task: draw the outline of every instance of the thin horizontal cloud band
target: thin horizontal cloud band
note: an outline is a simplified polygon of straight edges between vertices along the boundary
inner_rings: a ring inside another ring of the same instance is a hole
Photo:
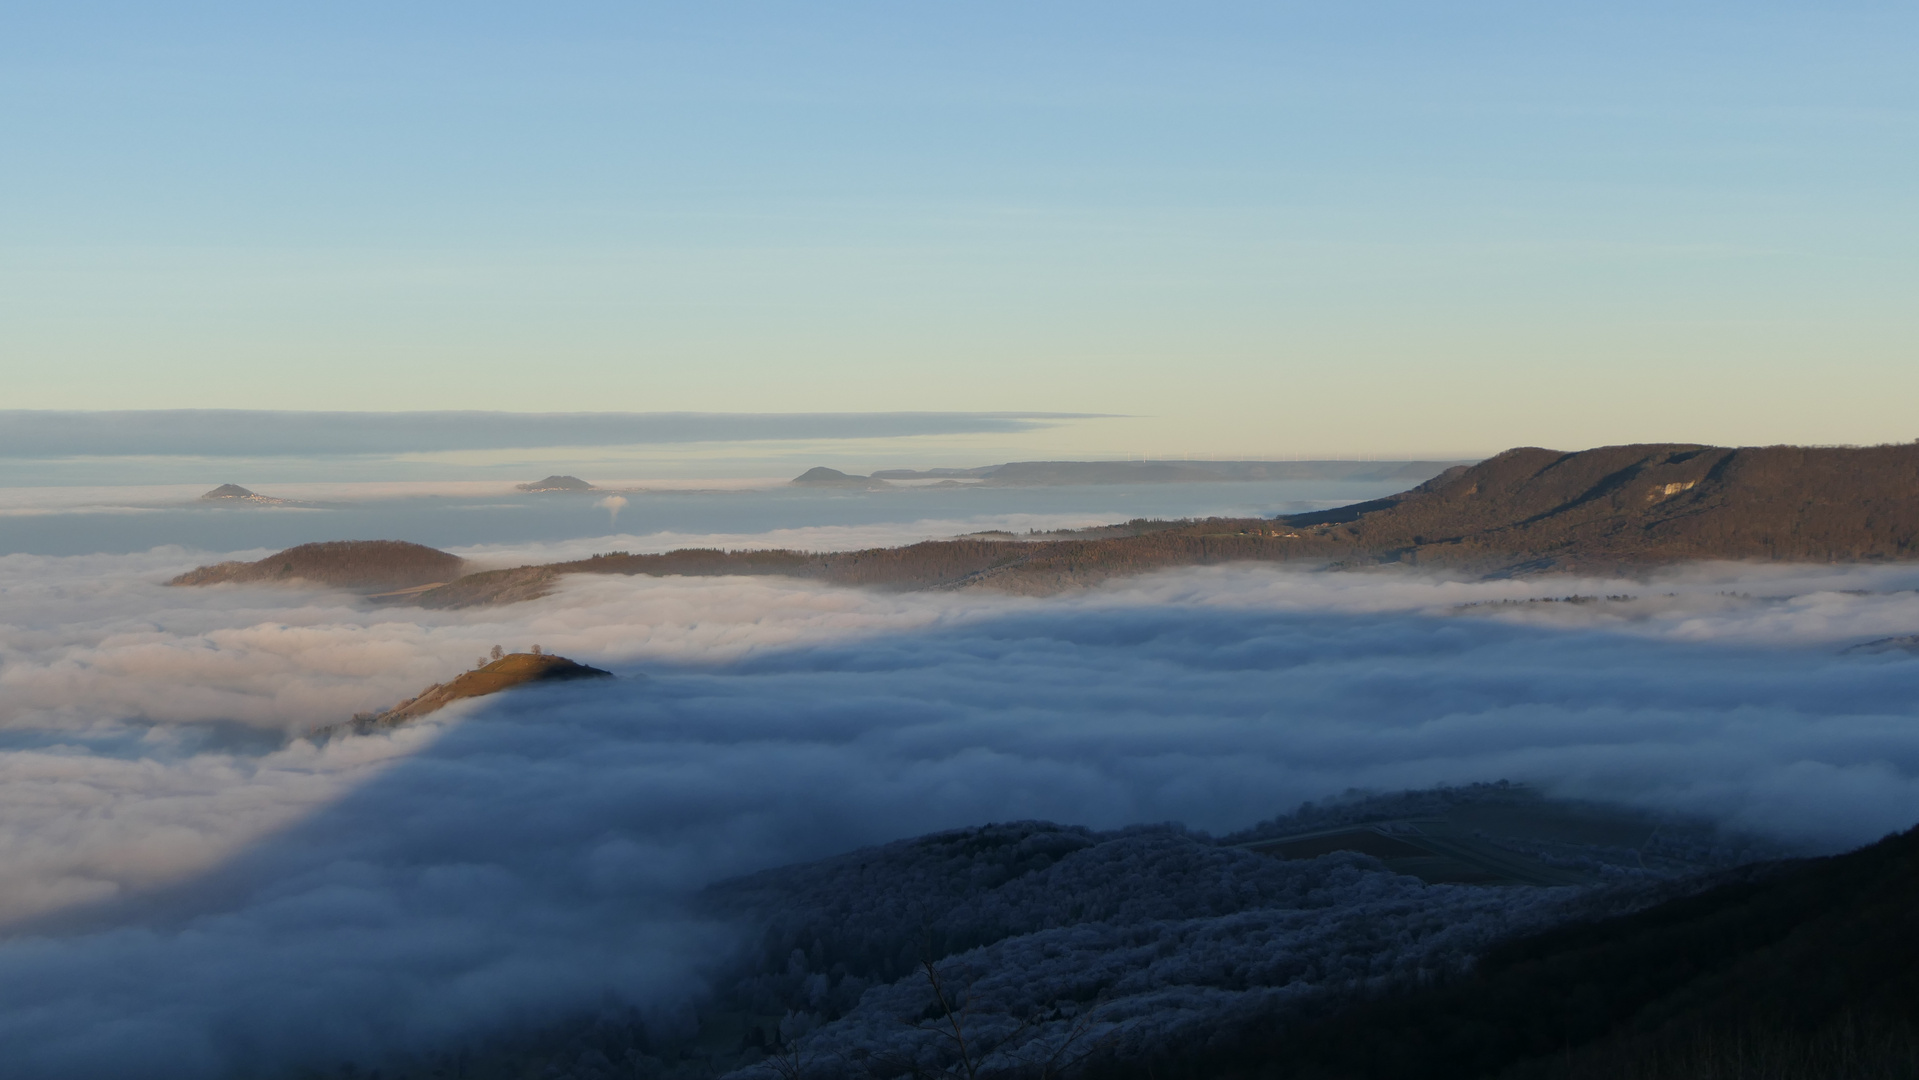
[[[697,413],[693,412],[641,413],[616,412],[546,413],[460,411],[352,412],[186,409],[106,411],[0,410],[0,458],[43,458],[146,455],[239,456],[387,454],[442,451],[810,439],[853,439],[1030,431],[1066,421],[1099,418],[1106,414],[1026,412]]]

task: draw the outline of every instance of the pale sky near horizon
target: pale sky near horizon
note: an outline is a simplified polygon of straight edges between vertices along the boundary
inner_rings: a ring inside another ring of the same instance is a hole
[[[1865,443],[1919,438],[1919,70],[1913,5],[1145,4],[162,4],[11,4],[0,15],[0,408],[811,412],[965,410],[1122,413],[1050,453],[1443,455],[1640,441]]]

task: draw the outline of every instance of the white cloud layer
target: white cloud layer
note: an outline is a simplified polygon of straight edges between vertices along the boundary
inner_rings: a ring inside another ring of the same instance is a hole
[[[1182,571],[1045,601],[978,594],[882,594],[763,579],[576,578],[545,601],[458,613],[369,608],[347,596],[259,588],[165,589],[154,583],[196,560],[179,550],[124,557],[0,558],[0,912],[15,934],[0,945],[0,1053],[20,1076],[209,1076],[260,1061],[359,1059],[619,993],[642,1003],[682,991],[725,938],[677,905],[712,879],[939,828],[1029,816],[1103,826],[1169,819],[1225,830],[1355,786],[1383,789],[1505,778],[1695,814],[1818,848],[1852,844],[1919,821],[1919,657],[1840,653],[1855,641],[1919,631],[1919,575],[1908,569],[1700,567],[1651,581],[1466,582],[1394,573],[1322,574],[1264,568]],[[627,675],[616,683],[525,692],[448,711],[441,722],[319,746],[279,738],[396,700],[469,665],[493,644],[544,647]],[[1576,594],[1633,601],[1523,603]]]
[[[687,548],[718,548],[728,550],[758,550],[843,551],[905,545],[993,530],[1024,534],[1031,530],[1046,531],[1084,528],[1111,523],[1125,514],[1121,509],[1085,513],[1012,513],[984,514],[961,518],[924,518],[902,521],[804,526],[724,533],[665,530],[514,544],[478,544],[450,549],[478,564],[488,566],[509,566],[584,558],[596,553],[618,550],[642,555]]]
[[[179,455],[225,457],[397,454],[458,450],[822,439],[878,439],[920,435],[1025,432],[1088,414],[970,412],[820,413],[538,413],[446,411],[388,413],[186,409],[109,411],[0,410],[0,458]]]

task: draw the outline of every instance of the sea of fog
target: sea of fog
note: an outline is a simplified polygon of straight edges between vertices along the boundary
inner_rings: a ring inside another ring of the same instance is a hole
[[[1919,629],[1919,568],[1700,565],[1633,580],[1466,581],[1413,573],[1248,566],[1177,570],[1054,598],[859,591],[770,578],[574,578],[540,601],[447,613],[370,606],[348,594],[263,587],[165,588],[160,581],[206,558],[329,536],[361,536],[365,510],[16,513],[4,521],[156,521],[97,542],[14,541],[0,565],[0,1052],[8,1077],[205,1077],[284,1065],[366,1061],[617,1000],[651,1008],[688,1000],[738,933],[689,906],[696,889],[721,878],[943,828],[1035,817],[1100,827],[1169,820],[1223,832],[1344,792],[1504,779],[1711,820],[1807,851],[1837,850],[1919,822],[1919,655],[1848,648]],[[672,544],[843,546],[995,527],[1047,527],[1123,517],[1255,510],[1303,496],[1256,484],[1200,488],[895,492],[842,498],[774,491],[630,496],[617,521],[590,499],[422,511],[381,532],[503,560]],[[620,676],[469,702],[391,732],[316,743],[300,735],[457,674],[494,646],[554,650]],[[462,495],[394,494],[396,507]]]
[[[778,480],[600,482],[621,493],[523,493],[500,481],[261,484],[260,493],[290,500],[281,506],[201,501],[206,485],[0,487],[0,554],[62,555],[141,552],[164,544],[209,552],[276,550],[312,540],[401,539],[443,548],[558,546],[568,549],[620,547],[636,551],[699,541],[751,544],[901,543],[987,528],[1045,529],[1100,524],[1137,518],[1275,515],[1382,497],[1404,488],[1405,482],[1299,481],[1034,487],[903,487],[873,492],[793,488]]]

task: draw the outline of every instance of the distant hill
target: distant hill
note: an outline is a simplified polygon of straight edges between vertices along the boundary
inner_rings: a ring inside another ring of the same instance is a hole
[[[449,581],[407,599],[433,607],[464,607],[544,596],[562,574],[589,573],[702,576],[781,575],[848,585],[908,589],[985,587],[1026,594],[1044,594],[1169,567],[1247,562],[1303,562],[1340,567],[1401,563],[1492,575],[1557,572],[1615,573],[1698,559],[1750,559],[1828,563],[1919,558],[1919,444],[1866,448],[1723,448],[1689,445],[1621,446],[1571,453],[1523,447],[1470,466],[1456,466],[1399,495],[1332,510],[1277,518],[1147,521],[1041,536],[989,534],[889,548],[836,552],[682,550],[654,555],[610,553],[583,560],[452,578],[426,576],[413,583]],[[179,585],[295,576],[275,556],[256,564],[202,568],[175,580]],[[816,468],[822,487],[867,479]]]
[[[398,541],[335,541],[299,545],[252,563],[230,562],[201,567],[171,579],[167,585],[184,586],[229,583],[305,583],[360,590],[375,589],[397,590],[426,584],[450,582],[463,575],[465,564],[459,557],[421,545]]]
[[[991,486],[1042,486],[1283,480],[1398,481],[1416,484],[1464,462],[1414,461],[1060,461],[1014,462],[968,469],[880,470],[871,475],[878,480],[969,480]]]
[[[554,655],[535,653],[512,653],[458,676],[448,683],[430,686],[420,694],[384,711],[359,715],[347,723],[323,728],[313,734],[321,737],[350,732],[362,733],[393,726],[430,714],[458,700],[489,695],[528,684],[612,677],[611,673]]]
[[[597,490],[593,485],[571,475],[551,475],[539,481],[516,485],[517,490],[530,493],[549,492],[585,492]]]
[[[258,494],[238,485],[227,483],[207,492],[200,497],[203,501],[244,502],[262,504],[281,504],[288,500]]]
[[[789,482],[791,486],[821,488],[837,488],[857,490],[885,489],[891,485],[871,477],[847,474],[838,470],[824,467],[814,467]]]
[[[1685,445],[1623,446],[1572,453],[1527,448],[1510,451],[1472,466],[1457,466],[1400,495],[1318,513],[1263,519],[1131,523],[1125,535],[1066,535],[1040,542],[979,538],[930,542],[899,548],[811,555],[792,552],[718,553],[616,556],[553,567],[563,572],[670,573],[782,573],[848,584],[909,588],[982,586],[1038,594],[1166,567],[1248,561],[1309,561],[1354,566],[1394,562],[1455,568],[1479,573],[1614,572],[1697,559],[1839,562],[1919,558],[1919,444],[1865,448],[1720,448]]]
[[[1455,468],[1402,495],[1332,511],[1281,518],[1287,526],[1310,529],[1316,542],[1411,561],[1493,569],[1598,569],[1695,559],[1755,559],[1823,562],[1919,558],[1919,444],[1856,448],[1761,447],[1740,449],[1676,444],[1608,447],[1574,453],[1531,448],[1512,449],[1471,467]]]

